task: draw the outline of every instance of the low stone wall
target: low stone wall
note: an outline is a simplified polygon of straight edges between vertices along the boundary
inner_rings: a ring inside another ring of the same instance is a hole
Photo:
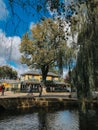
[[[77,107],[78,105],[78,101],[75,99],[69,99],[59,98],[61,97],[57,98],[48,98],[50,97],[46,98],[42,97],[41,98],[37,97],[36,98],[30,97],[14,97],[12,98],[1,98],[0,101],[0,108],[3,108],[9,110],[23,108],[37,108],[52,107],[56,108],[65,107]]]

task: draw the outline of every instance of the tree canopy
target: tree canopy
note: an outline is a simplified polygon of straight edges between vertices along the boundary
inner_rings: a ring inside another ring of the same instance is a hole
[[[54,21],[51,19],[46,19],[39,23],[33,26],[30,33],[27,33],[23,36],[22,41],[20,47],[20,51],[22,54],[22,60],[21,58],[22,63],[26,64],[32,68],[36,65],[40,70],[41,68],[42,76],[42,80],[45,81],[46,79],[47,74],[52,64],[60,66],[60,62],[63,62],[64,57],[66,48],[66,43],[64,29],[59,26],[59,22],[58,21]],[[60,56],[60,61],[59,59]]]
[[[17,76],[17,71],[13,69],[9,66],[0,66],[0,78],[3,79],[17,79],[18,75]]]
[[[70,0],[68,3],[64,2],[65,1],[61,2],[60,0],[56,0],[56,2],[53,7],[52,5],[54,1],[52,0],[50,0],[50,6],[51,11],[55,10],[56,8],[57,14],[59,17],[60,19],[63,15],[63,20],[64,18],[66,22],[67,20],[69,25],[70,22],[70,24],[72,35],[73,41],[75,38],[76,34],[78,34],[76,47],[78,48],[77,50],[76,61],[76,65],[71,75],[73,80],[73,82],[77,88],[78,98],[82,99],[84,105],[84,100],[88,100],[91,99],[92,95],[92,91],[96,89],[97,85],[98,75],[98,32],[97,34],[98,30],[98,4],[97,0],[80,0],[72,1]],[[67,7],[66,5],[67,4]]]

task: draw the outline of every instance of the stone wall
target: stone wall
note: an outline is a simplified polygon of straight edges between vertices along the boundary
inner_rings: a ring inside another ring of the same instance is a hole
[[[57,108],[66,107],[71,106],[69,107],[74,107],[78,106],[78,101],[76,100],[71,99],[55,98],[46,98],[42,97],[44,98],[40,97],[42,98],[35,97],[37,98],[27,97],[19,97],[15,98],[15,97],[13,98],[1,98],[0,101],[0,108],[3,108],[9,110],[23,108],[39,108],[50,107]]]

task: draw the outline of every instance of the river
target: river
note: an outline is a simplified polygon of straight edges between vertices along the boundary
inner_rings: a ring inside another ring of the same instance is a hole
[[[77,109],[73,109],[49,110],[51,109],[47,110],[42,109],[38,110],[29,109],[29,110],[10,111],[6,111],[0,112],[0,130],[98,130],[98,112],[97,112],[93,110],[89,110],[88,114],[85,116],[80,114],[80,113]]]

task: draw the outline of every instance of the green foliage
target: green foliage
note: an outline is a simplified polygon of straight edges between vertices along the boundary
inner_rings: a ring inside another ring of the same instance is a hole
[[[55,63],[59,64],[60,62],[59,58],[58,60],[58,57],[64,57],[64,55],[66,47],[66,43],[64,38],[65,36],[63,28],[60,27],[58,21],[54,21],[51,19],[47,19],[39,23],[32,27],[31,31],[31,35],[30,36],[27,32],[23,37],[22,40],[20,47],[20,51],[22,54],[22,60],[21,58],[22,63],[26,64],[32,68],[36,65],[38,69],[39,68],[40,68],[42,72],[42,79],[45,80],[50,67]]]
[[[17,79],[17,72],[10,67],[8,66],[0,66],[0,78],[3,79],[7,78],[10,79]]]
[[[94,91],[98,85],[98,43],[98,1],[96,0],[82,0],[72,1],[71,3],[71,0],[67,1],[69,2],[67,6],[66,7],[66,2],[63,1],[63,2],[59,0],[58,3],[56,0],[56,6],[53,6],[53,0],[49,0],[51,4],[50,3],[51,11],[52,11],[56,9],[59,20],[63,15],[63,20],[65,20],[71,29],[71,35],[74,43],[76,37],[75,37],[78,33],[78,41],[74,48],[68,48],[66,58],[67,63],[69,66],[69,70],[70,68],[71,61],[73,58],[76,51],[77,53],[76,62],[77,60],[76,66],[72,71],[69,78],[74,85],[75,86],[77,87],[77,94],[79,99],[81,99],[82,103],[82,109],[85,109],[85,104],[86,100],[90,100],[92,97],[92,91]],[[70,13],[71,11],[71,15]]]
[[[95,5],[96,5],[96,1],[92,1],[88,0],[85,4],[86,13],[85,11],[83,16],[82,14],[82,21],[79,23],[81,24],[79,32],[78,39],[79,50],[77,58],[77,63],[75,69],[73,71],[73,79],[75,83],[76,87],[77,85],[78,97],[81,98],[86,99],[90,99],[92,96],[92,90],[94,90],[95,89],[97,84],[96,85],[95,79],[97,79],[97,75],[96,75],[98,68],[94,66],[98,66],[98,61],[96,57],[97,57],[98,47],[98,28],[98,19],[97,14],[96,16],[98,10],[97,6],[93,6],[92,8],[92,4]]]

